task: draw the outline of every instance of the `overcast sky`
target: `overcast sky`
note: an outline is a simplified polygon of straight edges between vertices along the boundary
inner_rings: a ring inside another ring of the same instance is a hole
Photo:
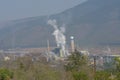
[[[0,21],[14,20],[17,19],[28,17],[39,16],[44,15],[48,15],[61,12],[67,9],[75,6],[81,3],[81,1],[84,1],[82,0],[0,0]]]

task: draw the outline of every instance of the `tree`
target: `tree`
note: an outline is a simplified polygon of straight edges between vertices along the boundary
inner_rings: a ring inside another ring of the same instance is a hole
[[[13,72],[12,72],[9,70],[4,68],[0,68],[0,80],[11,80],[9,79],[13,78]]]
[[[108,72],[106,71],[97,71],[95,75],[95,80],[111,80],[110,76],[112,75]]]
[[[115,59],[116,71],[116,79],[119,80],[120,80],[120,57],[116,57]]]
[[[41,62],[37,61],[31,61],[31,58],[29,57],[21,57],[23,58],[18,58],[20,59],[16,60],[16,65],[13,69],[14,74],[14,78],[12,79],[17,80],[61,80],[60,72],[56,70],[52,67],[49,65],[52,65],[48,63],[44,63],[40,61]]]
[[[116,71],[119,72],[120,72],[120,57],[116,57],[115,59]]]
[[[67,63],[65,66],[65,70],[71,74],[74,80],[88,80],[92,78],[93,78],[92,70],[91,69],[88,65],[88,61],[87,56],[86,56],[82,54],[76,50],[75,49],[75,53],[74,51],[68,58]]]

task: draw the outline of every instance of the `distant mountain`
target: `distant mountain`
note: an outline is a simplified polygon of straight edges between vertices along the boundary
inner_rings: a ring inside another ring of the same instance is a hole
[[[75,42],[79,45],[87,45],[85,46],[92,45],[120,45],[120,4],[120,0],[88,0],[88,1],[82,4],[76,6],[63,12],[49,16],[40,16],[22,19],[18,20],[10,21],[4,23],[0,23],[0,48],[4,48],[21,47],[46,47],[47,43],[46,42],[49,38],[50,42],[51,47],[55,45],[54,35],[53,37],[52,33],[54,30],[51,26],[47,24],[47,21],[50,19],[56,19],[58,23],[59,26],[62,26],[64,23],[66,26],[66,32],[65,34],[67,38],[67,44],[71,43],[69,38],[72,34],[75,38]]]

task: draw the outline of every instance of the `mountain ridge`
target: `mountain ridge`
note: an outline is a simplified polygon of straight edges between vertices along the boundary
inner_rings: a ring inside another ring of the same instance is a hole
[[[115,45],[120,43],[120,39],[119,37],[120,33],[119,29],[120,31],[120,1],[118,0],[88,0],[88,1],[82,4],[76,6],[60,13],[49,16],[40,16],[22,19],[18,20],[10,21],[1,25],[0,26],[0,48],[4,48],[21,47],[46,47],[47,45],[46,43],[49,39],[51,47],[56,45],[54,38],[54,37],[52,34],[54,30],[51,26],[47,24],[47,21],[50,19],[56,19],[59,27],[63,25],[64,23],[66,26],[66,32],[65,34],[67,38],[67,43],[69,46],[70,42],[70,37],[72,34],[75,38],[75,42],[79,45],[87,45],[85,46],[92,45]]]

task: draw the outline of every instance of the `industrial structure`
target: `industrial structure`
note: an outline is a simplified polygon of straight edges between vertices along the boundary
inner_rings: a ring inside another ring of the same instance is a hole
[[[52,56],[53,57],[56,59],[64,58],[68,56],[69,55],[70,55],[67,49],[66,48],[66,36],[64,35],[65,31],[65,28],[63,27],[58,28],[56,20],[48,20],[48,25],[49,23],[52,27],[53,25],[54,31],[52,35],[56,38],[55,39],[57,46],[57,48],[56,48],[50,52],[46,53],[48,54],[49,53],[48,57],[50,57]],[[50,56],[50,55],[51,55],[51,56]]]

